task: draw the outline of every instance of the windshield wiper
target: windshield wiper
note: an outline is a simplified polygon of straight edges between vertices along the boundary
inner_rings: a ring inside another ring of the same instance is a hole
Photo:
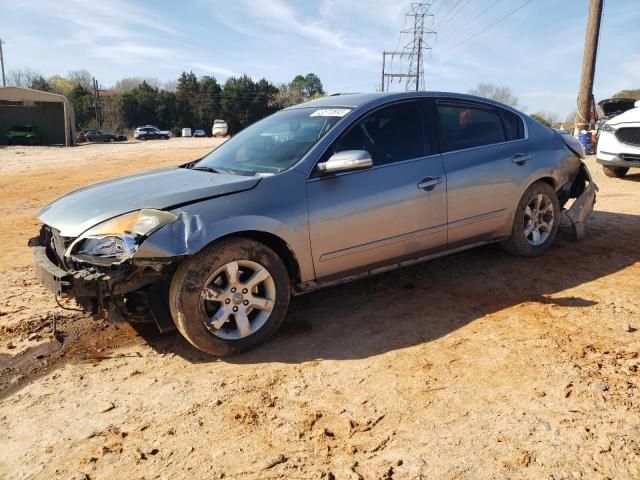
[[[203,171],[211,173],[225,174],[236,175],[236,173],[230,170],[228,170],[217,168],[206,166],[195,166],[190,169],[194,170]]]

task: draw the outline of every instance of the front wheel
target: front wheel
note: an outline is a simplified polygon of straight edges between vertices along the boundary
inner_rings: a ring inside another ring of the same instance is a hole
[[[626,175],[630,168],[626,167],[620,167],[604,166],[603,164],[603,170],[606,176],[614,178],[622,178]]]
[[[169,302],[171,313],[178,330],[196,348],[215,356],[229,356],[257,347],[273,335],[282,323],[287,312],[290,296],[290,279],[284,263],[270,248],[258,242],[242,238],[234,238],[221,241],[208,247],[182,263],[176,272],[171,284]]]
[[[559,202],[555,191],[550,185],[544,182],[536,182],[527,189],[520,201],[516,209],[511,236],[501,244],[506,251],[515,255],[527,257],[534,257],[544,254],[550,247],[558,231],[560,220],[560,213]]]

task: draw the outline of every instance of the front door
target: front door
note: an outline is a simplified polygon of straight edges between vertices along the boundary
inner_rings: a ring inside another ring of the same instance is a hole
[[[446,244],[446,179],[440,155],[430,155],[432,145],[426,135],[426,115],[418,101],[406,101],[378,109],[359,120],[342,135],[330,149],[327,156],[345,150],[366,150],[371,154],[374,164],[370,169],[337,174],[327,177],[312,175],[307,184],[310,237],[316,277],[322,281],[418,256],[422,253]]]

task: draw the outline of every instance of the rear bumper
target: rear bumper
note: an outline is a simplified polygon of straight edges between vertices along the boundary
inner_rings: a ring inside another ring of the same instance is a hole
[[[580,173],[576,182],[586,182],[584,189],[575,200],[570,208],[562,211],[561,220],[561,227],[565,228],[571,231],[575,240],[581,240],[585,235],[585,224],[593,211],[596,200],[596,194],[599,190],[597,186],[594,182],[586,166],[582,164]]]

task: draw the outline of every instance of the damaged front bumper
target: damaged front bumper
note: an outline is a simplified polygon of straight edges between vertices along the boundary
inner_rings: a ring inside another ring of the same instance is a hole
[[[159,329],[164,333],[175,329],[166,303],[163,286],[166,276],[161,269],[141,266],[123,265],[107,271],[92,267],[76,270],[64,270],[50,259],[46,246],[42,241],[42,235],[31,239],[28,244],[33,250],[33,262],[36,279],[58,298],[73,298],[86,313],[105,318],[125,318],[131,321],[131,315],[126,310],[125,297],[129,294],[143,291],[146,305]]]
[[[575,200],[569,208],[562,211],[560,227],[571,234],[574,240],[580,240],[584,238],[586,234],[585,225],[593,210],[596,200],[596,194],[599,190],[597,186],[594,182],[588,169],[585,164],[581,164],[581,169],[572,186],[574,193]]]

